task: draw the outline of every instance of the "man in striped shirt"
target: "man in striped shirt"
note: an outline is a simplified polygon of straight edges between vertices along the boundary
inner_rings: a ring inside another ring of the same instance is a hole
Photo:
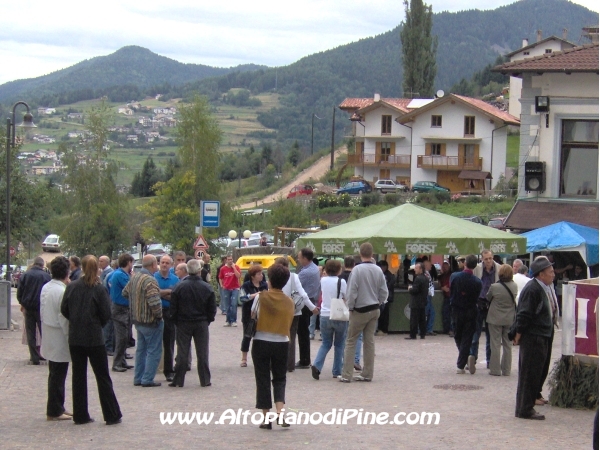
[[[132,321],[137,331],[137,340],[136,359],[134,377],[134,386],[153,387],[161,386],[161,382],[155,382],[154,378],[159,364],[162,352],[162,341],[164,326],[159,286],[153,274],[158,271],[158,264],[155,255],[145,255],[142,261],[142,271],[133,274],[122,292],[123,296],[129,299]]]

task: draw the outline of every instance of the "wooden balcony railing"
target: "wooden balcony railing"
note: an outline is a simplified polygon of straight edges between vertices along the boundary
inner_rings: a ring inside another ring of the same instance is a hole
[[[482,170],[482,158],[465,158],[461,156],[448,156],[426,155],[418,155],[417,164],[417,168],[433,169],[456,170]]]
[[[410,168],[411,160],[411,155],[386,155],[364,154],[356,154],[352,155],[348,155],[348,165],[372,165],[388,167],[403,168]]]

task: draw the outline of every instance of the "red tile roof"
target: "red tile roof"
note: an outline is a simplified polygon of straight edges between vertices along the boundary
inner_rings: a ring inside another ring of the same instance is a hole
[[[599,69],[599,44],[587,44],[585,45],[543,55],[503,64],[494,68],[493,71],[504,73],[509,73],[516,74],[524,72],[535,72],[539,73],[550,72],[563,72],[567,73],[576,72],[593,72],[598,73]]]
[[[366,108],[373,105],[375,102],[373,98],[346,98],[339,106],[340,109],[351,112],[357,110]],[[408,104],[412,101],[412,99],[400,98],[381,98],[380,103],[389,105],[406,113],[408,113],[410,110],[406,108]]]
[[[494,106],[489,104],[484,101],[473,98],[462,96],[455,94],[449,94],[449,95],[436,99],[436,100],[397,119],[398,123],[406,123],[412,121],[417,116],[423,113],[431,110],[450,101],[457,101],[477,109],[489,117],[503,121],[505,123],[513,125],[520,125],[519,119],[511,115],[507,112],[499,109]]]
[[[450,94],[457,98],[481,110],[489,115],[494,116],[507,123],[515,125],[519,125],[520,123],[519,119],[513,116],[507,112],[499,109],[496,107],[482,100],[477,99],[459,95],[455,94]]]

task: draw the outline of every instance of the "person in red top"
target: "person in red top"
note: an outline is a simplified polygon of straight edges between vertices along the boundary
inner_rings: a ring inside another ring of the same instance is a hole
[[[240,285],[239,281],[241,274],[240,268],[236,265],[233,262],[232,256],[228,255],[225,264],[220,270],[218,276],[220,285],[222,289],[222,296],[221,301],[226,312],[226,327],[237,327],[237,308]]]

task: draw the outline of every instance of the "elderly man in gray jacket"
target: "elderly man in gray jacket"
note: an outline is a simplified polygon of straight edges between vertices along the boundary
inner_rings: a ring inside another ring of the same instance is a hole
[[[354,359],[356,343],[359,335],[363,332],[364,365],[362,373],[354,378],[355,381],[371,381],[373,376],[375,351],[374,340],[374,335],[380,313],[380,306],[387,302],[388,292],[385,278],[380,268],[372,262],[373,248],[370,243],[363,243],[360,248],[361,263],[354,268],[349,278],[346,295],[350,316],[348,335],[344,355],[344,364],[340,381],[346,383],[351,382],[354,365]]]

